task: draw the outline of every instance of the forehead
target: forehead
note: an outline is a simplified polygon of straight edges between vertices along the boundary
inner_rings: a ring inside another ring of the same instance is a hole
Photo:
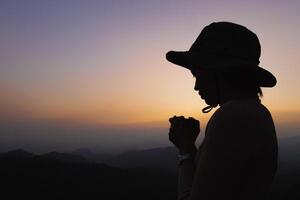
[[[215,75],[214,70],[203,69],[198,67],[192,67],[191,66],[190,71],[194,77],[204,79],[202,78],[206,79],[209,79]]]
[[[198,70],[197,67],[193,66],[191,66],[190,69],[191,73],[195,76]]]

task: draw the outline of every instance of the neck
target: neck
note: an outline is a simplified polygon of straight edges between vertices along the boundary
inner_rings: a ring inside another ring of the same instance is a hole
[[[237,100],[248,99],[252,99],[259,100],[260,102],[258,95],[256,94],[244,94],[230,93],[232,94],[229,93],[225,94],[220,94],[220,106],[225,103],[232,100]]]

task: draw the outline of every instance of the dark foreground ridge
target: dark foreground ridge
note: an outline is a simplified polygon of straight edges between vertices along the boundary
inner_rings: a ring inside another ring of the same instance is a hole
[[[1,181],[0,185],[3,197],[4,195],[9,199],[23,198],[34,199],[90,199],[94,198],[115,200],[120,199],[156,199],[168,199],[172,200],[176,199],[177,182],[176,159],[176,150],[173,148],[157,148],[147,150],[127,152],[116,156],[100,155],[94,154],[86,150],[78,150],[68,153],[51,152],[43,155],[36,155],[20,149],[0,154],[0,173]],[[287,160],[285,155],[285,159],[279,163],[280,168],[276,177],[271,194],[271,199],[278,200],[285,199],[296,200],[300,199],[300,158],[293,157],[293,162]],[[100,163],[105,161],[108,163]]]
[[[127,199],[176,199],[176,175],[168,172],[159,168],[147,167],[141,167],[133,169],[124,169],[112,167],[104,164],[90,162],[70,154],[51,153],[37,156],[22,150],[17,150],[6,153],[0,155],[1,196],[10,199],[76,199]],[[76,160],[72,161],[73,157]]]

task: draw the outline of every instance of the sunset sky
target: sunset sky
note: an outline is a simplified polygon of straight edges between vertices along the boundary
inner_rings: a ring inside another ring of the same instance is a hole
[[[300,38],[300,1],[295,0],[249,1],[201,1],[164,0],[159,1],[121,0],[117,1],[111,0],[64,0],[60,1],[34,0],[23,1],[11,0],[1,0],[0,5],[0,113],[1,121],[13,121],[33,123],[43,121],[64,122],[96,126],[139,124],[150,124],[165,127],[169,125],[167,119],[175,115],[193,116],[205,124],[210,114],[206,115],[200,112],[205,104],[193,89],[195,80],[189,71],[167,62],[164,54],[170,50],[188,50],[204,26],[217,21],[230,21],[244,25],[258,35],[262,47],[261,66],[272,72],[277,77],[278,83],[273,89],[263,89],[264,95],[262,103],[267,106],[278,124],[295,126],[300,123],[300,77]]]

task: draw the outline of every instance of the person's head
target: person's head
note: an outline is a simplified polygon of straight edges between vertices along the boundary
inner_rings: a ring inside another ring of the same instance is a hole
[[[272,87],[276,85],[276,78],[268,71],[258,66],[260,62],[259,60],[261,51],[261,47],[257,35],[242,25],[229,22],[214,22],[204,28],[191,47],[188,51],[169,51],[166,55],[167,60],[175,64],[191,70],[196,78],[196,83],[195,88],[208,105],[212,105],[209,109],[223,103],[228,100],[234,98],[252,97],[263,96],[260,87]]]

